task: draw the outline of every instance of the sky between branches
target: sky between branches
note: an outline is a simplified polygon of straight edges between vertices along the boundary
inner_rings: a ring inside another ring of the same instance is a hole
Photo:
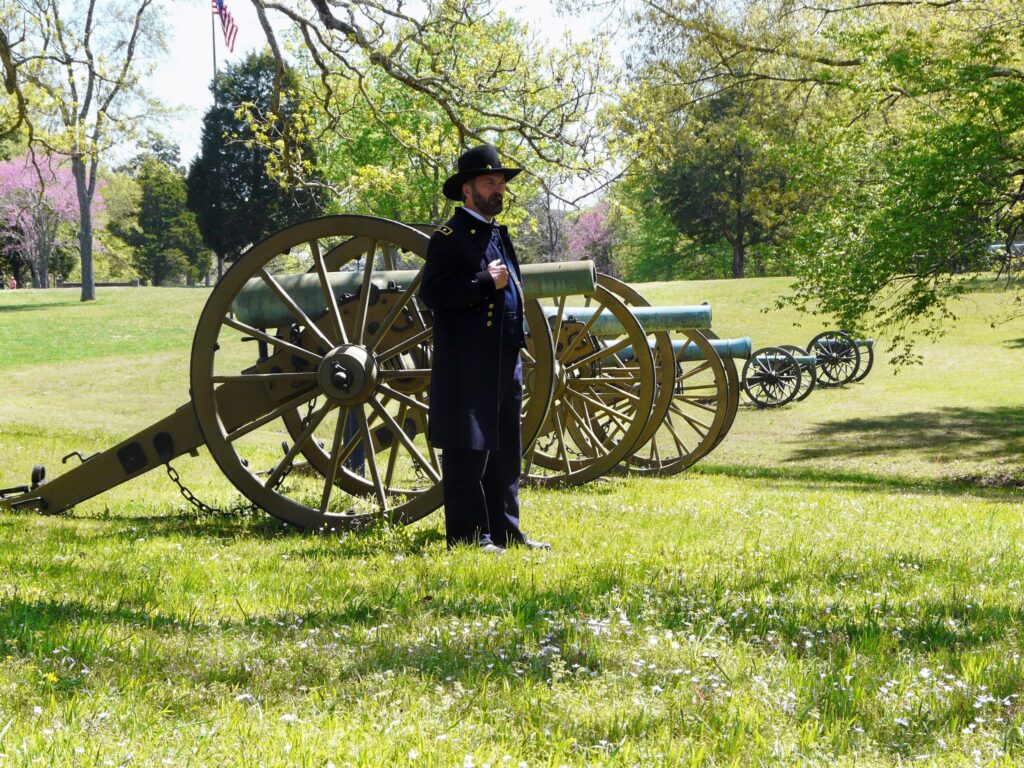
[[[166,60],[160,62],[150,81],[151,93],[168,106],[179,106],[183,108],[180,115],[160,126],[161,132],[181,146],[181,162],[186,165],[198,153],[202,116],[213,102],[209,87],[213,72],[213,59],[211,37],[211,4],[209,0],[178,0],[168,10],[166,32],[169,50]],[[552,44],[556,44],[567,30],[578,39],[587,34],[593,22],[581,20],[578,16],[567,18],[558,14],[555,0],[514,0],[494,4],[507,13],[528,22],[533,29],[546,35]],[[225,0],[239,28],[234,53],[226,51],[218,20],[215,34],[217,67],[222,71],[225,65],[243,59],[249,52],[263,47],[266,41],[250,0]]]

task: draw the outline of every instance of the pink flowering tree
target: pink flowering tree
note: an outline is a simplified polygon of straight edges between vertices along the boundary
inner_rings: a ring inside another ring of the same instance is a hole
[[[567,233],[568,257],[572,260],[590,259],[594,261],[599,272],[615,275],[615,269],[612,259],[612,253],[614,240],[612,223],[610,217],[610,204],[606,201],[581,212],[574,222],[569,224]]]
[[[33,288],[48,287],[51,262],[57,251],[73,249],[78,215],[78,198],[71,169],[48,156],[26,156],[0,163],[0,225],[6,232],[0,243],[0,251],[11,260],[25,262],[30,268]],[[94,203],[94,211],[102,203],[98,198]]]

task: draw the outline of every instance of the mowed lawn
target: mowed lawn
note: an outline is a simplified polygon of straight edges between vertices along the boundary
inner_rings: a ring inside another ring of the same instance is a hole
[[[440,513],[407,528],[328,537],[300,534],[265,515],[199,516],[160,470],[89,501],[62,517],[0,513],[0,766],[181,766],[942,765],[1024,764],[1024,386],[1024,320],[1001,322],[1008,293],[985,283],[956,305],[960,320],[940,343],[921,347],[924,364],[895,374],[881,355],[867,381],[771,412],[743,408],[724,443],[696,467],[672,479],[615,476],[567,491],[523,491],[526,530],[555,544],[553,553],[512,552],[500,558],[444,550]],[[0,487],[26,483],[34,462],[59,475],[63,455],[105,449],[188,401],[187,367],[194,324],[208,292],[202,289],[100,289],[98,302],[82,305],[74,291],[0,291]],[[711,302],[719,336],[751,335],[755,346],[805,342],[825,327],[813,318],[761,310],[788,287],[784,278],[639,286],[656,304]],[[186,483],[211,504],[232,505],[238,497],[203,454],[174,462]]]

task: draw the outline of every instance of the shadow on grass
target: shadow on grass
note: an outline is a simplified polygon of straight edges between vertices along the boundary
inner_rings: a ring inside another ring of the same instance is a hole
[[[911,412],[876,418],[854,418],[817,425],[809,434],[801,438],[801,444],[793,453],[792,461],[815,461],[839,458],[879,456],[889,457],[896,465],[904,458],[918,458],[934,463],[961,458],[978,459],[1020,458],[1024,453],[1024,411],[1017,407],[1006,406],[986,409],[947,407],[925,412]]]
[[[79,300],[73,300],[51,301],[37,303],[25,304],[0,304],[0,314],[12,312],[30,311],[37,310],[46,310],[58,307],[72,307],[83,306]]]
[[[257,511],[241,514],[209,515],[180,514],[122,517],[106,515],[91,519],[112,523],[115,527],[108,534],[131,542],[139,538],[182,537],[211,540],[271,540],[312,538],[329,540],[338,544],[330,549],[331,555],[337,557],[368,557],[398,550],[407,555],[420,554],[444,541],[444,534],[436,528],[421,525],[395,526],[382,523],[355,530],[343,530],[328,532],[306,531],[279,520],[268,513]],[[292,556],[302,557],[302,552]]]
[[[1008,495],[1014,497],[1018,495],[1020,486],[1015,483],[989,483],[987,477],[976,476],[938,480],[929,478],[919,479],[896,475],[885,475],[809,467],[762,467],[746,465],[727,465],[701,464],[689,470],[694,474],[700,474],[758,480],[775,480],[800,484],[802,490],[810,492],[816,491],[897,492],[909,492],[917,494],[946,494],[969,493],[972,497],[998,502],[1005,502]]]
[[[56,657],[70,658],[88,668],[125,669],[135,682],[161,682],[170,667],[192,677],[195,685],[224,682],[249,690],[278,686],[290,691],[297,673],[305,685],[326,685],[379,673],[407,673],[473,685],[486,678],[514,685],[551,679],[553,663],[597,674],[624,663],[600,636],[608,631],[608,595],[622,595],[621,615],[679,633],[741,643],[770,654],[817,659],[839,669],[845,658],[856,655],[879,660],[940,652],[955,667],[960,654],[966,657],[1024,631],[1022,606],[957,599],[956,595],[900,601],[897,590],[884,597],[871,591],[880,581],[911,587],[929,571],[949,571],[946,562],[914,562],[914,555],[895,553],[869,564],[819,561],[819,566],[788,580],[749,578],[691,581],[686,588],[669,579],[645,590],[631,590],[630,575],[595,565],[590,577],[569,588],[519,590],[509,584],[487,596],[360,593],[336,609],[198,618],[184,607],[179,615],[153,614],[145,597],[92,604],[72,599],[32,599],[15,595],[0,601],[0,633],[7,651],[49,663]],[[816,589],[823,582],[850,582],[859,586],[849,601],[827,603]],[[285,655],[298,668],[261,679]],[[145,659],[124,639],[130,636],[147,649]],[[593,618],[597,632],[586,629]]]

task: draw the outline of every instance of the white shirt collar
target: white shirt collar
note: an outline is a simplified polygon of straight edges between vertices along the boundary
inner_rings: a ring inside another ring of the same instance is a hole
[[[463,206],[462,210],[476,218],[488,224],[495,225],[495,221],[487,219],[479,213],[467,207]]]

